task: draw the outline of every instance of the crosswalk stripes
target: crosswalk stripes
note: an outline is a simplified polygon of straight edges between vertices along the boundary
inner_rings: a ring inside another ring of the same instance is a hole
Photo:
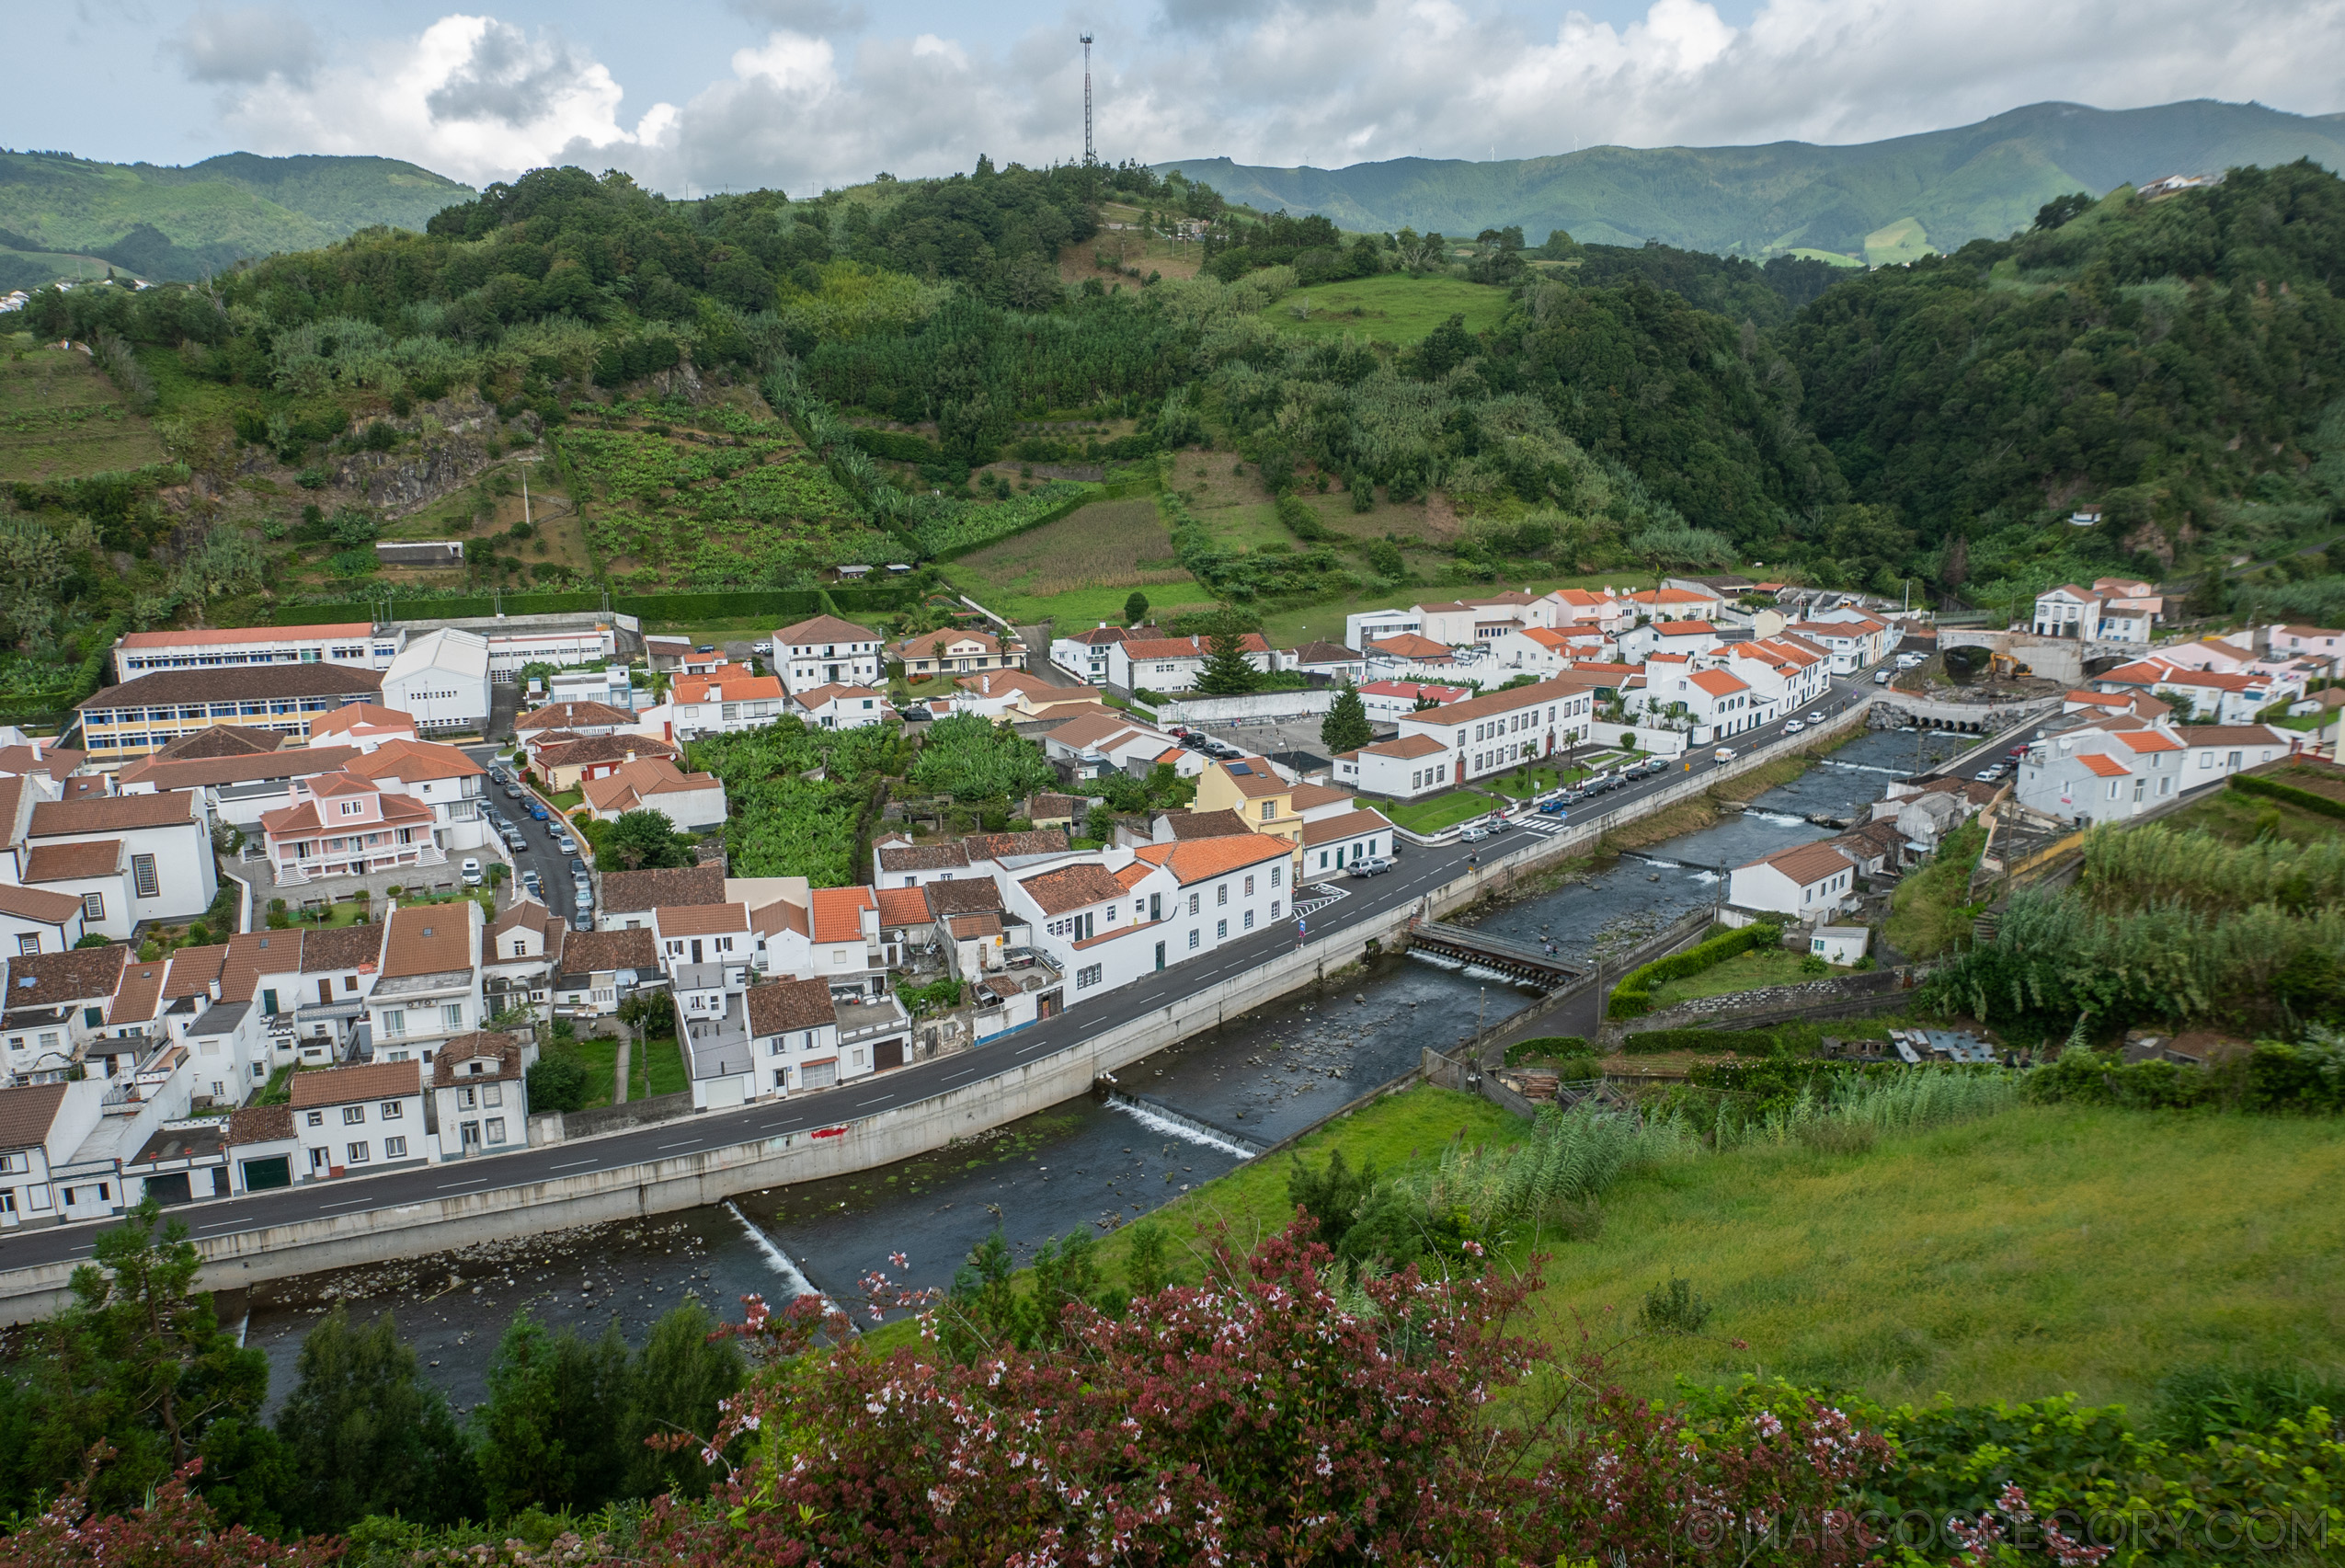
[[[1349,896],[1349,888],[1319,884],[1299,886],[1297,889],[1298,897],[1292,908],[1295,916],[1306,919],[1320,910],[1333,904]]]

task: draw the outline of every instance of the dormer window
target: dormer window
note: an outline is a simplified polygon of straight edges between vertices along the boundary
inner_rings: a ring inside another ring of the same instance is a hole
[[[359,815],[362,809],[362,801],[351,800],[339,803],[340,814],[347,817]]]

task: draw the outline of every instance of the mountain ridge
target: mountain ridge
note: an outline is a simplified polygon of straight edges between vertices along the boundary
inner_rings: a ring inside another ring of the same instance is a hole
[[[0,152],[0,226],[16,244],[0,246],[0,269],[36,251],[91,257],[154,280],[197,279],[247,257],[322,246],[375,223],[418,230],[435,212],[475,196],[473,189],[402,160],[368,155],[300,155],[278,158],[234,151],[185,166],[110,163],[51,152]]]
[[[1584,243],[1636,246],[1650,238],[1685,248],[1759,258],[1806,249],[1865,258],[1868,239],[1909,220],[1919,223],[1932,249],[1951,250],[1973,237],[2000,237],[2027,227],[2042,202],[2080,188],[2095,194],[2164,176],[2311,159],[2331,169],[2345,169],[2345,114],[2301,116],[2259,105],[2203,99],[2113,111],[2059,102],[2027,105],[1974,123],[1870,143],[1835,145],[1790,141],[1741,146],[1634,148],[1603,146],[1525,159],[1488,161],[1401,158],[1331,169],[1241,166],[1228,158],[1176,160],[1151,166],[1210,184],[1228,200],[1267,209],[1321,212],[1345,228],[1390,232],[1404,227],[1456,234],[1520,225],[1534,244],[1558,227]]]

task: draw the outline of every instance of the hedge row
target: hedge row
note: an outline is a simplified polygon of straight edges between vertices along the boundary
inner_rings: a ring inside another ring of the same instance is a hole
[[[872,455],[888,461],[921,464],[945,464],[949,460],[941,448],[922,436],[914,433],[858,428],[852,430],[852,438],[854,444]]]
[[[1657,1030],[1628,1036],[1622,1042],[1621,1050],[1630,1055],[1660,1054],[1682,1050],[1727,1052],[1739,1055],[1767,1056],[1778,1050],[1776,1037],[1767,1031],[1723,1031],[1691,1027]]]
[[[1781,929],[1762,921],[1710,939],[1687,951],[1653,961],[1630,972],[1618,984],[1609,1001],[1607,1015],[1617,1020],[1641,1016],[1652,1010],[1652,990],[1661,984],[1699,974],[1744,953],[1779,944]]]
[[[2345,818],[2345,804],[2317,793],[2269,779],[2247,774],[2232,774],[2228,781],[2228,788],[2240,793],[2265,796],[2300,808],[2333,818]]]
[[[916,599],[919,591],[906,585],[826,589],[775,589],[647,595],[612,595],[611,610],[653,621],[676,622],[764,617],[781,624],[830,612],[849,618],[883,615],[903,610]],[[504,595],[500,608],[509,616],[601,611],[604,601],[600,591]],[[363,601],[277,606],[276,624],[316,624],[372,619],[378,604]],[[487,596],[433,598],[418,596],[405,602],[408,614],[436,619],[483,617],[498,613],[499,601]],[[403,608],[395,594],[391,601],[395,615]]]

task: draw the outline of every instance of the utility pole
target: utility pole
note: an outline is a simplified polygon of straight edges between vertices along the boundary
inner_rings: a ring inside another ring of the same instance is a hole
[[[1091,55],[1093,35],[1086,33],[1080,35],[1084,52],[1083,94],[1084,139],[1084,164],[1088,167],[1096,164],[1092,122],[1092,94],[1091,70]]]
[[[524,524],[534,529],[531,514],[531,503],[527,480],[528,465],[540,460],[533,456],[515,458],[516,464],[520,466],[524,503]]]

